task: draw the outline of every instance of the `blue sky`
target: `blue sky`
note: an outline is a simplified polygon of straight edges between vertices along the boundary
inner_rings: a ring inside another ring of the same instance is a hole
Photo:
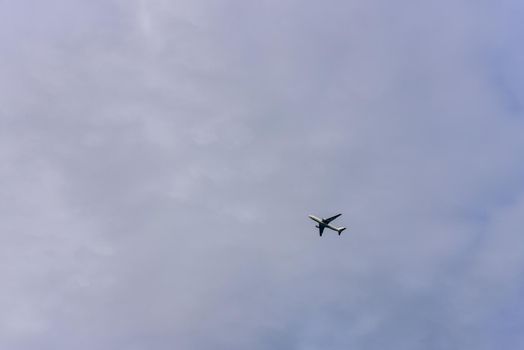
[[[0,309],[0,347],[13,350],[48,349],[364,349],[490,349],[522,347],[524,244],[524,187],[523,50],[519,40],[524,7],[516,1],[489,2],[451,1],[430,2],[346,1],[198,1],[32,1],[0,3],[0,99],[0,217]],[[342,211],[336,223],[349,227],[342,236],[327,235],[321,239],[307,215],[328,216]]]

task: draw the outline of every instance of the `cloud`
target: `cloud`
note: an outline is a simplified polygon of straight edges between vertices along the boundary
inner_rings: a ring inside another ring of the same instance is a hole
[[[460,1],[435,4],[333,1],[326,4],[293,1],[252,4],[236,1],[195,3],[159,1],[103,2],[2,4],[5,58],[0,65],[2,94],[0,144],[2,191],[1,255],[0,344],[9,349],[134,349],[265,348],[300,349],[417,349],[518,347],[523,341],[515,325],[521,318],[520,295],[524,255],[519,252],[523,193],[521,93],[519,68],[522,50],[514,39],[521,5],[509,1],[496,5]],[[329,215],[339,211],[345,214],[337,221],[349,227],[343,236],[318,237],[306,214]]]

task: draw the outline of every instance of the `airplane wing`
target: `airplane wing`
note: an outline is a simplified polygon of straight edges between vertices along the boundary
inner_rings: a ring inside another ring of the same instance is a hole
[[[325,219],[324,220],[325,223],[329,223],[335,219],[342,215],[343,214],[338,214],[329,218]]]
[[[322,236],[325,226],[319,225],[318,224],[319,230],[319,235]]]

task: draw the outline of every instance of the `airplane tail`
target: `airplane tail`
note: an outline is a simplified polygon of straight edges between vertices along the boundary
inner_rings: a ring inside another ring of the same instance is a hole
[[[339,237],[341,233],[345,230],[346,230],[346,227],[341,227],[337,229],[337,230]]]

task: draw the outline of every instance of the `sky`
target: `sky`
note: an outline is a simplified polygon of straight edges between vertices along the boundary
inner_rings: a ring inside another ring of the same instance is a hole
[[[0,324],[0,348],[13,350],[274,349],[314,350],[524,349],[524,234],[524,92],[523,2],[514,0],[370,1],[112,0],[0,1]],[[340,237],[327,231],[321,239],[308,214],[324,217],[344,213],[333,223],[349,227]]]

